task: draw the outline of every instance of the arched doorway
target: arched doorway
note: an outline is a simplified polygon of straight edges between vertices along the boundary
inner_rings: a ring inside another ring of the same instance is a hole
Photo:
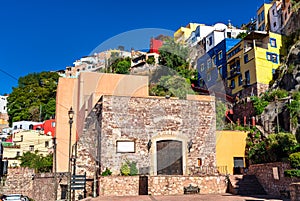
[[[156,142],[156,155],[157,171],[157,175],[183,175],[183,150],[182,141],[172,140],[161,140]]]

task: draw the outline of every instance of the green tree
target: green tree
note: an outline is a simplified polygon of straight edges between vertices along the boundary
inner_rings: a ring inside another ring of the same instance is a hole
[[[128,74],[130,71],[131,63],[131,59],[128,57],[124,58],[119,58],[115,59],[113,63],[111,64],[110,68],[112,73],[123,74]]]
[[[148,64],[154,65],[155,63],[155,58],[153,57],[149,57],[146,61],[147,65]]]
[[[12,122],[24,120],[33,121],[42,121],[48,119],[55,114],[55,106],[56,92],[59,75],[55,72],[43,72],[39,73],[33,73],[23,77],[20,77],[18,81],[18,86],[14,88],[12,92],[9,96],[7,105],[10,125],[12,124]]]
[[[220,100],[216,100],[215,104],[216,106],[216,126],[217,130],[222,130],[224,128],[225,124],[225,113],[227,108],[226,107],[225,103]]]
[[[188,59],[189,55],[189,51],[188,48],[181,45],[177,43],[175,43],[173,39],[167,39],[159,50],[160,55],[159,58],[159,64],[165,66],[166,66],[174,70],[184,77],[188,78],[184,76],[185,72],[184,70],[188,70],[189,68],[189,63]]]
[[[183,78],[177,75],[172,76],[170,75],[166,76],[163,76],[159,79],[158,83],[151,86],[150,87],[150,95],[157,96],[164,96],[168,95],[173,97],[177,97],[181,99],[185,99],[187,94],[194,94],[193,90],[191,88],[189,83]]]
[[[22,167],[26,167],[34,169],[37,173],[46,172],[51,172],[53,164],[53,155],[51,154],[44,156],[35,151],[34,153],[30,152],[26,152],[19,158],[21,162],[20,166]]]

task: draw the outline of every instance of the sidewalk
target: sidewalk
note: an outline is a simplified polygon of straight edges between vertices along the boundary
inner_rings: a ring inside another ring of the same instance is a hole
[[[241,196],[229,194],[221,194],[215,195],[210,194],[206,195],[187,195],[165,196],[153,196],[149,195],[141,196],[102,196],[94,198],[87,198],[83,200],[85,201],[266,201],[264,200],[272,201],[289,201],[289,199],[280,199],[269,196]]]

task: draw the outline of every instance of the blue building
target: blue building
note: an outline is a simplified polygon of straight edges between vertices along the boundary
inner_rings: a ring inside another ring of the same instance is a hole
[[[204,89],[208,89],[212,87],[218,82],[224,80],[227,76],[227,65],[226,52],[236,45],[240,40],[241,39],[228,38],[226,38],[223,40],[214,47],[211,49],[204,55],[197,60],[198,82],[199,87]]]

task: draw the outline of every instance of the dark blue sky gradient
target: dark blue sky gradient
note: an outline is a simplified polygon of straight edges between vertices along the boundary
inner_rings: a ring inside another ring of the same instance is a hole
[[[257,8],[264,2],[263,0],[245,1],[236,0],[226,1],[217,0],[213,1],[176,1],[166,1],[160,0],[144,1],[130,0],[126,1],[76,0],[11,0],[7,1],[0,1],[0,77],[1,81],[0,94],[10,93],[13,87],[17,87],[17,79],[30,73],[37,72],[63,69],[67,66],[72,64],[75,60],[92,52],[97,46],[110,38],[127,31],[145,28],[156,28],[174,31],[190,22],[196,22],[210,25],[220,22],[227,23],[230,19],[233,25],[238,26],[249,21],[251,17],[255,16]],[[148,46],[150,41],[146,41]]]

